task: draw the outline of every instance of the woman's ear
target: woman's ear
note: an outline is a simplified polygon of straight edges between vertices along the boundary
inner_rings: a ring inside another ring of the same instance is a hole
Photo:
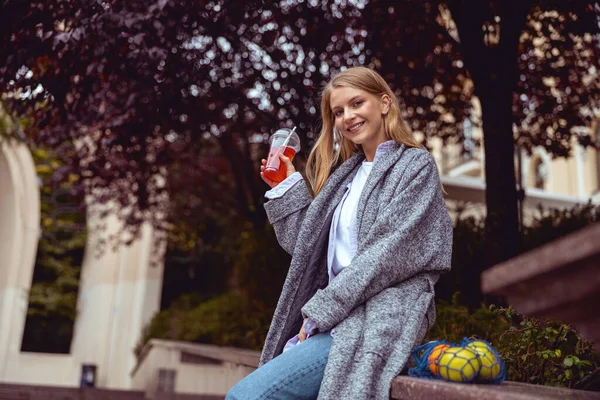
[[[384,94],[381,99],[382,110],[382,114],[384,114],[384,115],[388,113],[391,105],[391,98],[386,94]]]

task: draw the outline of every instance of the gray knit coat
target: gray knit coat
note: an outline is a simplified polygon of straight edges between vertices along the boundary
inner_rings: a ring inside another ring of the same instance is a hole
[[[452,223],[443,199],[441,186],[435,161],[426,150],[407,147],[398,143],[374,163],[363,190],[357,207],[357,252],[350,265],[344,269],[328,284],[327,249],[329,231],[333,213],[365,157],[360,151],[334,171],[319,194],[313,199],[304,183],[297,184],[282,197],[265,202],[265,208],[281,246],[292,255],[291,263],[261,356],[260,366],[280,354],[286,342],[300,330],[303,317],[310,317],[322,332],[336,328],[318,399],[389,399],[392,380],[405,368],[413,347],[419,344],[435,320],[434,286],[440,274],[450,269],[452,245]]]

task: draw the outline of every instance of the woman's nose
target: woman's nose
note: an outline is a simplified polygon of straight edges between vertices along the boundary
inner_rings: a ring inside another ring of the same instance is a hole
[[[350,121],[354,119],[355,117],[355,113],[351,110],[345,110],[344,113],[344,120],[346,121]]]

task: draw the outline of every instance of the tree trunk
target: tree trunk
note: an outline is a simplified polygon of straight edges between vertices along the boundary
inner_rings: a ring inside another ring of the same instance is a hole
[[[503,80],[499,79],[490,83],[490,90],[480,96],[482,108],[482,119],[485,135],[484,142],[487,216],[486,214],[486,243],[485,264],[486,268],[503,261],[516,255],[519,234],[517,196],[514,161],[514,141],[512,131],[512,91],[509,86],[503,85]]]
[[[486,219],[484,264],[480,270],[467,272],[464,277],[464,293],[469,308],[475,309],[483,298],[480,289],[480,274],[483,270],[517,255],[519,238],[517,195],[514,160],[513,115],[512,109],[513,93],[517,79],[517,63],[519,39],[527,18],[532,2],[527,0],[507,1],[502,9],[497,9],[492,14],[487,1],[456,1],[448,3],[459,33],[465,65],[474,83],[475,91],[481,103],[484,140],[487,215]],[[500,43],[485,45],[482,27],[494,13],[501,16]]]

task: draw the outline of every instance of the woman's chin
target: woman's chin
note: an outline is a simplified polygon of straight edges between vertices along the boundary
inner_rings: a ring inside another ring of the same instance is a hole
[[[361,145],[364,141],[365,139],[365,135],[361,132],[360,131],[354,134],[349,134],[345,135],[346,139],[347,139],[357,145]]]
[[[346,137],[346,139],[347,139],[351,142],[356,145],[361,145],[362,141],[357,138],[351,137]]]

